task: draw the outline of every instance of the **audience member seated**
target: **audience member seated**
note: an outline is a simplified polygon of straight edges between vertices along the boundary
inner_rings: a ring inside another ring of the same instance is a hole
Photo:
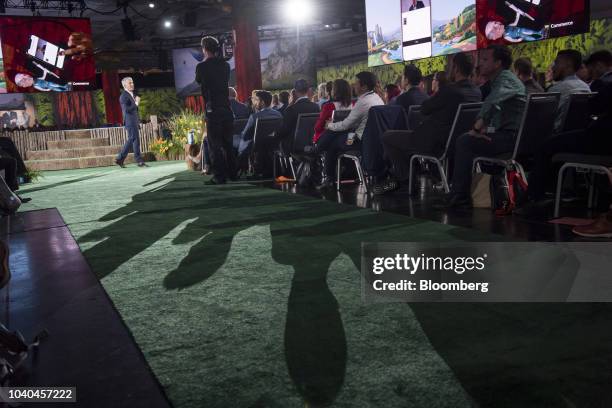
[[[447,206],[452,207],[466,205],[470,205],[471,197],[472,164],[474,159],[479,156],[494,156],[512,151],[525,107],[526,101],[526,92],[525,87],[518,77],[510,71],[512,64],[512,55],[507,46],[493,45],[480,53],[480,73],[491,80],[491,92],[485,100],[483,106],[471,131],[460,136],[456,143],[453,168],[451,193],[447,196]]]
[[[242,169],[252,150],[254,140],[256,123],[258,119],[268,119],[273,118],[282,119],[282,114],[271,108],[272,98],[272,94],[267,91],[257,90],[253,99],[253,105],[257,112],[251,114],[245,127],[241,135],[238,135],[238,138],[234,140],[234,146],[238,151],[238,163]],[[274,148],[273,146],[259,146],[264,150],[261,152],[264,156],[269,149],[270,153]],[[265,168],[255,169],[255,173],[267,175]],[[265,164],[266,160],[261,160],[260,164]]]
[[[439,156],[443,152],[457,111],[460,104],[465,103],[481,102],[482,96],[479,88],[472,83],[470,79],[474,67],[470,57],[464,53],[458,53],[453,58],[452,71],[450,76],[452,83],[441,86],[434,96],[423,102],[421,106],[421,112],[425,117],[423,121],[414,131],[387,131],[382,138],[385,155],[392,163],[392,178],[375,186],[373,190],[375,194],[382,194],[396,190],[409,179],[409,160],[414,153],[429,154]]]
[[[519,58],[514,62],[513,69],[514,72],[523,83],[525,86],[527,94],[538,93],[544,93],[544,89],[534,78],[534,73],[532,63],[529,58]]]
[[[300,114],[313,113],[319,113],[319,106],[309,100],[310,88],[308,81],[304,79],[298,79],[294,85],[295,96],[293,102],[283,113],[283,125],[278,133],[278,137],[281,147],[283,153],[289,154],[291,150],[295,134],[298,118]]]
[[[319,84],[317,94],[318,92],[318,100],[317,102],[320,108],[325,104],[330,101],[333,83],[331,82],[325,82],[327,83],[323,83]]]
[[[590,88],[592,92],[598,92],[604,88],[608,84],[612,83],[612,53],[607,50],[602,50],[594,53],[584,62],[589,72],[589,76],[592,81]]]
[[[342,111],[351,110],[353,105],[352,100],[352,92],[350,84],[345,80],[339,79],[332,82],[332,93],[331,91],[332,98],[331,103],[324,104],[317,122],[315,125],[315,133],[313,139],[313,143],[317,143],[323,133],[324,133],[327,122],[331,120],[333,115],[334,111]]]
[[[586,66],[593,70],[591,74],[595,82],[601,80],[600,84],[594,84],[599,93],[590,101],[590,114],[598,118],[583,132],[576,132],[562,133],[554,137],[542,150],[534,162],[534,167],[529,175],[529,198],[531,202],[525,209],[525,213],[535,211],[552,203],[545,200],[545,195],[554,185],[556,172],[552,164],[552,157],[557,153],[567,152],[581,154],[612,155],[612,138],[609,131],[612,127],[612,81],[602,80],[603,69],[597,67],[593,61],[602,57],[603,53],[596,56],[599,52],[590,57]]]
[[[385,88],[387,105],[388,104],[394,104],[397,98],[401,93],[401,90],[399,86],[395,84],[387,84]]]
[[[24,176],[26,172],[26,167],[24,161],[16,147],[14,143],[10,138],[6,137],[0,137],[0,157],[7,157],[15,160],[16,164],[16,176]]]
[[[376,76],[370,72],[361,72],[356,75],[353,85],[353,89],[358,96],[358,99],[347,118],[342,121],[334,123],[327,121],[326,130],[321,136],[316,145],[316,151],[324,153],[325,159],[325,178],[322,184],[317,187],[324,188],[333,185],[335,178],[336,161],[339,154],[345,151],[360,149],[360,143],[367,121],[369,109],[374,106],[384,105],[384,101],[381,98],[375,91],[377,80]]]
[[[272,99],[272,106],[271,104],[272,109],[278,110],[279,104],[280,106],[279,98],[279,94],[273,94]]]
[[[446,74],[447,73],[443,71],[439,71],[434,74],[432,78],[431,94],[429,95],[435,95],[440,89],[442,87],[449,83]]]
[[[237,95],[236,91],[233,87],[229,87],[229,93],[230,105],[231,109],[234,114],[235,119],[245,119],[249,117],[249,108],[244,104],[243,104],[237,100]]]
[[[410,106],[417,105],[421,105],[428,97],[423,91],[420,86],[423,78],[422,74],[419,68],[412,64],[410,64],[405,66],[403,75],[402,84],[405,90],[403,93],[396,98],[395,104],[402,106],[407,113],[409,110]]]
[[[18,160],[12,156],[6,151],[3,148],[0,152],[0,170],[4,170],[4,179],[7,185],[10,189],[19,199],[23,203],[28,203],[32,199],[21,197],[15,193],[19,189],[18,176]],[[5,138],[0,138],[1,139],[7,139]]]
[[[284,112],[288,106],[289,105],[289,101],[290,93],[286,91],[281,91],[279,95],[279,105],[276,109],[282,114],[284,114]]]
[[[589,93],[591,91],[588,85],[577,77],[576,73],[582,64],[582,55],[577,50],[563,50],[558,52],[557,56],[552,66],[554,84],[548,90],[549,93],[557,92],[561,94],[559,107],[555,124],[555,133],[560,132],[563,127],[564,121],[569,105],[571,94],[578,93]]]
[[[491,85],[490,80],[486,76],[481,73],[480,66],[476,66],[474,76],[474,81],[476,85],[480,88],[483,100],[487,98],[491,91]]]

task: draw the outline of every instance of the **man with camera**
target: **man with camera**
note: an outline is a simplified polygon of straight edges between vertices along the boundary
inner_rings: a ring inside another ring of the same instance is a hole
[[[196,71],[196,81],[201,85],[203,97],[206,103],[206,123],[208,144],[210,148],[211,170],[213,177],[206,184],[214,185],[226,183],[228,178],[232,180],[236,178],[236,168],[233,147],[233,124],[234,116],[231,109],[228,92],[230,71],[230,66],[220,55],[221,49],[218,39],[208,36],[202,39],[201,44],[205,57],[204,61],[198,64]]]

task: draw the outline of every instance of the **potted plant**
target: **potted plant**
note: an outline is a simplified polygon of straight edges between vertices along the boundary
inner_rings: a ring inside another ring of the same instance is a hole
[[[178,113],[171,116],[168,122],[168,128],[172,134],[172,141],[175,145],[175,151],[177,155],[177,159],[184,158],[194,151],[200,151],[199,147],[203,139],[205,128],[204,122],[201,115],[185,109]],[[192,137],[189,136],[192,132]]]

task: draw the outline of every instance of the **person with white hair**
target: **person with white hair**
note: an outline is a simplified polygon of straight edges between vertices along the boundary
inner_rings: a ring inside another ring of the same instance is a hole
[[[130,77],[124,77],[121,82],[124,89],[120,96],[120,103],[124,120],[124,125],[128,134],[128,138],[115,161],[116,164],[123,168],[125,167],[124,162],[131,149],[134,154],[134,158],[139,167],[146,167],[140,151],[139,130],[140,119],[139,121],[138,107],[140,102],[140,97],[135,94],[134,89],[134,80]]]

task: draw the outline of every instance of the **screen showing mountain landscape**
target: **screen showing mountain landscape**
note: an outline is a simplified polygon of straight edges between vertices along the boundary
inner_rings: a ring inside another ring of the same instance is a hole
[[[402,54],[402,37],[401,14],[400,2],[397,0],[366,0],[367,28],[368,56],[368,66],[376,66],[395,63],[403,61]]]
[[[301,78],[306,79],[311,83],[315,83],[316,75],[314,44],[314,38],[310,36],[303,37],[289,37],[266,40],[260,40],[260,48],[262,79],[264,89],[270,89],[279,90],[292,88],[296,80]]]
[[[477,46],[476,23],[476,5],[475,0],[455,0],[451,1],[443,0],[432,0],[431,10],[432,14],[432,55],[436,56],[460,52],[476,50]]]

